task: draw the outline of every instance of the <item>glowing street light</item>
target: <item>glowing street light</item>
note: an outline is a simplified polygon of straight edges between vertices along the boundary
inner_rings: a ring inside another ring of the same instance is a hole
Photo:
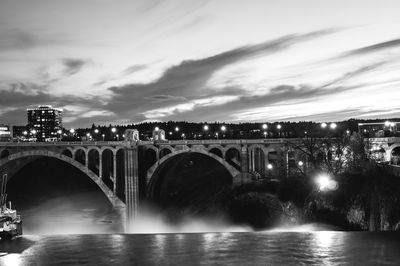
[[[119,134],[116,134],[117,139],[119,142]]]
[[[301,168],[304,164],[303,161],[299,161],[298,164]]]
[[[60,136],[62,134],[62,130],[57,130],[57,132]]]
[[[102,134],[102,138],[104,142],[105,139],[105,134]]]
[[[315,180],[316,183],[320,191],[335,190],[337,187],[337,182],[333,180],[332,180],[330,176],[326,174],[320,174]]]
[[[179,131],[179,127],[175,127],[175,131],[178,132]]]
[[[29,133],[27,131],[23,131],[23,135],[27,136],[26,135]]]
[[[224,126],[221,126],[221,131],[224,132],[226,131],[226,126],[222,125]]]
[[[34,128],[31,132],[34,136],[37,132]]]
[[[208,125],[204,125],[203,129],[205,130],[203,131],[208,131],[209,130],[209,126]]]
[[[155,131],[159,131],[159,127],[157,125],[154,129]]]
[[[282,127],[279,123],[276,127],[279,131]]]
[[[385,126],[388,127],[389,127],[391,123],[389,122],[391,121],[385,121]]]
[[[321,125],[322,128],[326,128],[327,127],[327,123],[323,122]]]
[[[331,129],[336,129],[337,125],[336,123],[331,123],[330,126]]]
[[[185,133],[182,133],[181,136],[183,140],[185,137]]]
[[[94,131],[95,134],[98,134],[99,132],[100,131],[96,128]]]
[[[266,130],[268,128],[267,124],[263,124],[262,127],[262,129]]]
[[[68,131],[72,134],[76,133],[75,132],[75,129],[72,128]]]
[[[268,170],[272,170],[273,169],[273,165],[269,163],[268,165],[267,163],[267,168]]]
[[[115,133],[117,130],[114,126],[111,130],[112,133]]]
[[[267,135],[267,132],[265,131],[263,133],[265,139]]]
[[[346,130],[346,134],[350,134],[350,130]]]

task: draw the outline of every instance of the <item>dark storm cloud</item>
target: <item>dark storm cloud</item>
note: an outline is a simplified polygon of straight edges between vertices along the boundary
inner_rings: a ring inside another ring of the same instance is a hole
[[[79,59],[73,58],[66,58],[61,60],[65,68],[64,70],[64,74],[67,75],[73,75],[79,72],[82,68],[82,67],[88,63],[88,60]]]
[[[215,90],[207,87],[207,82],[215,72],[226,66],[245,60],[274,53],[288,48],[297,43],[320,37],[335,32],[334,30],[324,30],[301,35],[290,35],[275,40],[253,45],[244,46],[209,57],[197,60],[190,60],[184,61],[178,65],[168,68],[159,79],[153,82],[144,84],[131,84],[119,87],[112,87],[108,89],[114,94],[108,105],[108,109],[119,114],[135,114],[160,107],[157,99],[150,98],[155,95],[170,95],[169,104],[174,104],[183,103],[182,99],[194,99],[215,94]]]

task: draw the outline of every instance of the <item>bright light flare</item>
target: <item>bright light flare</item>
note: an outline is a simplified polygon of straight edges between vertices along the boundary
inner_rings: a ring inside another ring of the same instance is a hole
[[[318,176],[315,181],[320,191],[322,191],[335,190],[337,187],[337,182],[333,180],[332,180],[330,176],[326,174],[322,174]]]

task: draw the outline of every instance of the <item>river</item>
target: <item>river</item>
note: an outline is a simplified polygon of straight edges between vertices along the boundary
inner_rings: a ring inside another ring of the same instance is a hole
[[[124,234],[51,235],[43,236],[26,235],[13,241],[0,243],[1,256],[0,265],[159,265],[327,265],[400,265],[400,235],[395,233],[344,232],[336,231],[292,232],[275,232],[267,231],[263,232],[208,233],[178,234]]]

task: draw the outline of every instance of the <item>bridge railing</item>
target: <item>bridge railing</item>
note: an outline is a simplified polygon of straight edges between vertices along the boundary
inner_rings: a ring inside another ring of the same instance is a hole
[[[57,142],[0,142],[0,147],[2,146],[11,147],[15,146],[28,147],[38,147],[63,146],[88,146],[92,145],[99,146],[120,146],[125,144],[126,146],[127,142],[125,141],[77,141],[65,142],[59,141]]]

